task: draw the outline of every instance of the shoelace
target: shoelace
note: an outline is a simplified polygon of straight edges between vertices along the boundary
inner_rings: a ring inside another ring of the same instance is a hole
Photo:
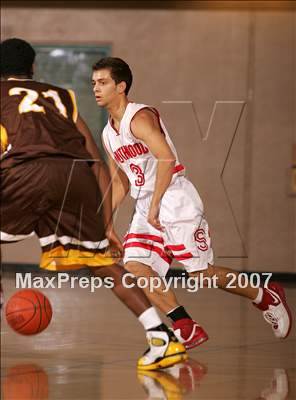
[[[276,314],[275,312],[269,312],[267,311],[264,315],[265,320],[273,325],[278,325],[279,318]]]

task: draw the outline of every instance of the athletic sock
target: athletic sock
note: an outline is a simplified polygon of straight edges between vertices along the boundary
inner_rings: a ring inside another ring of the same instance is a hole
[[[252,301],[254,302],[252,303],[259,304],[262,302],[263,296],[263,289],[260,287],[256,298]]]
[[[178,306],[178,307],[174,309],[167,313],[167,316],[174,322],[175,322],[181,319],[192,319],[190,315],[188,314],[183,306]]]
[[[139,321],[143,326],[145,330],[151,330],[160,326],[163,324],[157,312],[154,307],[150,307],[141,314],[138,318]]]

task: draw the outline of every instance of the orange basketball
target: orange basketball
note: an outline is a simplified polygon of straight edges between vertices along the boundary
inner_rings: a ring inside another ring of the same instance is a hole
[[[6,307],[6,319],[11,328],[17,332],[24,335],[33,335],[41,332],[46,329],[50,322],[52,317],[52,307],[47,297],[37,290],[26,289],[16,292],[8,301]]]

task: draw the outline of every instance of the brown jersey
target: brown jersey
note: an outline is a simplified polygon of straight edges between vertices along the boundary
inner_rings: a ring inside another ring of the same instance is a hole
[[[75,123],[77,119],[77,109],[74,92],[45,83],[37,82],[33,80],[10,79],[1,83],[1,168],[7,168],[31,159],[46,157],[57,157],[79,159],[87,159],[91,158],[85,147],[85,139],[76,127]]]

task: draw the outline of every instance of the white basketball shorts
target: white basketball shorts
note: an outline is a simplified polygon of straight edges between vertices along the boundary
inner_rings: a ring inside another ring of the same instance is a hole
[[[173,259],[183,264],[187,272],[191,272],[204,270],[208,268],[208,264],[213,264],[213,253],[209,231],[208,224],[203,215],[203,204],[197,191],[193,185],[187,178],[180,176],[167,190],[163,197],[161,204],[159,218],[161,223],[165,228],[163,232],[159,231],[149,224],[147,220],[152,194],[152,192],[137,200],[136,205],[135,212],[124,242],[124,256],[123,260],[124,264],[131,261],[137,261],[149,266],[161,276],[165,276]]]

